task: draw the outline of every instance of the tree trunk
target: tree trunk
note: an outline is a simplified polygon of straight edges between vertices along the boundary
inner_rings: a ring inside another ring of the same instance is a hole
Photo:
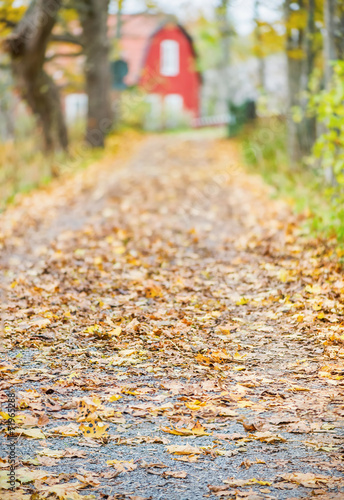
[[[28,104],[33,113],[37,116],[42,130],[46,150],[51,151],[56,148],[68,149],[68,136],[62,109],[58,88],[51,77],[44,70],[45,55],[50,36],[57,19],[57,15],[61,5],[61,0],[33,0],[19,24],[5,42],[5,47],[11,58],[11,65],[15,83],[19,90],[22,97]]]
[[[220,6],[217,9],[216,14],[220,33],[221,53],[221,60],[219,68],[221,76],[222,84],[224,87],[224,98],[226,102],[227,112],[228,114],[230,112],[232,101],[232,96],[230,84],[231,73],[230,69],[231,57],[231,40],[232,32],[228,16],[229,0],[221,0]]]
[[[315,0],[308,0],[307,11],[308,17],[306,35],[304,41],[304,51],[305,55],[301,86],[302,91],[301,102],[302,113],[304,117],[300,125],[300,144],[302,155],[306,156],[310,154],[316,140],[316,118],[308,116],[308,108],[309,100],[307,95],[310,79],[314,70],[316,55],[314,41],[316,29],[315,18],[316,9]]]
[[[259,12],[260,8],[261,0],[255,0],[254,9],[254,19],[256,27],[255,30],[255,35],[257,47],[258,65],[258,78],[259,82],[258,85],[260,90],[264,92],[265,88],[265,55],[261,48],[263,45],[262,34],[260,24],[260,17]]]
[[[344,60],[344,6],[341,2],[341,4],[338,4],[338,18],[337,37],[337,54],[339,59]]]
[[[324,7],[325,28],[324,37],[325,68],[325,80],[326,88],[329,89],[332,80],[333,70],[332,63],[337,59],[336,40],[336,0],[325,0]]]
[[[299,124],[294,121],[293,116],[293,108],[300,106],[301,81],[303,61],[301,57],[296,56],[303,47],[304,33],[302,29],[294,30],[288,29],[287,34],[286,47],[288,66],[288,104],[287,115],[288,137],[288,148],[291,165],[296,166],[298,162],[302,159],[301,132]],[[291,5],[294,0],[285,0],[285,20],[288,25],[291,12]]]
[[[332,82],[333,72],[333,62],[337,59],[336,36],[336,22],[337,0],[324,0],[324,17],[325,21],[324,44],[325,74],[325,86],[327,90],[330,90]],[[336,180],[333,167],[331,166],[325,170],[325,178],[327,182],[332,185],[336,185]],[[325,126],[324,128],[323,133],[327,132]]]
[[[111,98],[111,78],[109,56],[109,50],[108,29],[107,24],[108,16],[109,0],[86,0],[78,3],[77,7],[83,31],[82,39],[86,61],[85,65],[86,91],[89,99],[88,106],[88,114],[86,138],[87,142],[93,147],[104,147],[105,139],[113,124],[113,116]]]
[[[339,8],[339,18],[338,33],[337,50],[338,56],[340,60],[344,60],[344,5],[340,5]]]

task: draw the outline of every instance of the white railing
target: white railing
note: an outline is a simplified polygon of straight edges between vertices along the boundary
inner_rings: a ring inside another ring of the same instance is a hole
[[[234,119],[234,117],[229,114],[226,114],[222,115],[213,116],[205,117],[200,117],[193,119],[192,125],[196,128],[211,126],[217,126],[226,125],[232,123]]]

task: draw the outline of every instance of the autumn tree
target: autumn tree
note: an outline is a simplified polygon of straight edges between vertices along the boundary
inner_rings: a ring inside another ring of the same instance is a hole
[[[37,117],[42,130],[46,150],[51,151],[56,148],[68,149],[68,137],[58,87],[50,75],[46,72],[45,67],[46,50],[61,7],[62,0],[32,0],[29,6],[22,17],[18,22],[11,20],[10,15],[1,17],[0,22],[14,31],[6,38],[4,46],[10,57],[12,72],[16,86],[22,97],[27,103],[35,116]],[[8,11],[13,7],[11,2],[9,2]]]
[[[85,57],[85,86],[88,97],[88,113],[86,139],[89,144],[94,147],[103,147],[106,135],[112,127],[113,117],[111,98],[111,84],[110,63],[109,59],[110,53],[110,46],[108,36],[108,22],[109,0],[72,0],[78,13],[82,30],[81,41]]]
[[[288,63],[288,85],[289,97],[287,113],[288,131],[288,142],[291,164],[297,164],[306,156],[310,154],[316,138],[316,122],[314,117],[308,113],[309,94],[309,84],[316,65],[316,59],[322,47],[317,40],[319,32],[316,22],[319,17],[321,8],[319,0],[297,0],[286,0],[284,5],[286,32],[286,51]]]
[[[325,78],[326,86],[329,89],[333,74],[333,64],[337,59],[344,60],[344,5],[341,1],[335,0],[324,0],[324,18],[325,22],[324,39]]]
[[[216,16],[217,20],[220,39],[219,39],[221,50],[220,67],[221,77],[224,83],[225,81],[226,93],[226,100],[228,108],[228,112],[230,110],[231,100],[231,94],[229,82],[230,76],[231,48],[231,40],[233,33],[229,18],[229,12],[230,0],[221,0],[216,10]]]
[[[258,58],[259,69],[258,74],[259,72],[259,86],[261,90],[264,90],[265,80],[265,64],[263,47],[263,43],[262,30],[261,31],[262,24],[260,20],[260,12],[261,0],[255,0],[254,7],[254,15],[255,31],[254,36],[255,34],[256,49],[255,51]]]

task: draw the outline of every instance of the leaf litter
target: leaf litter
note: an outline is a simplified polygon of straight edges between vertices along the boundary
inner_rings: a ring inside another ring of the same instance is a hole
[[[3,309],[3,332],[0,368],[2,392],[14,387],[17,402],[16,431],[18,447],[16,497],[8,490],[5,446],[1,454],[1,499],[160,498],[262,498],[291,499],[316,494],[318,498],[343,498],[343,483],[344,290],[340,254],[330,242],[313,241],[302,233],[302,216],[295,217],[284,202],[271,201],[261,181],[240,169],[236,146],[232,142],[181,138],[153,137],[146,140],[137,155],[120,171],[112,171],[108,163],[52,188],[34,193],[1,215],[2,263],[8,283]],[[1,440],[6,441],[6,395],[1,392]],[[49,225],[55,228],[49,239],[46,229]]]

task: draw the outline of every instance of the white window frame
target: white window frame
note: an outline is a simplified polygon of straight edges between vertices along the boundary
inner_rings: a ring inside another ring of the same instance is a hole
[[[160,69],[161,75],[165,76],[172,77],[179,75],[180,71],[180,46],[178,42],[174,40],[165,40],[161,42],[160,49]]]

